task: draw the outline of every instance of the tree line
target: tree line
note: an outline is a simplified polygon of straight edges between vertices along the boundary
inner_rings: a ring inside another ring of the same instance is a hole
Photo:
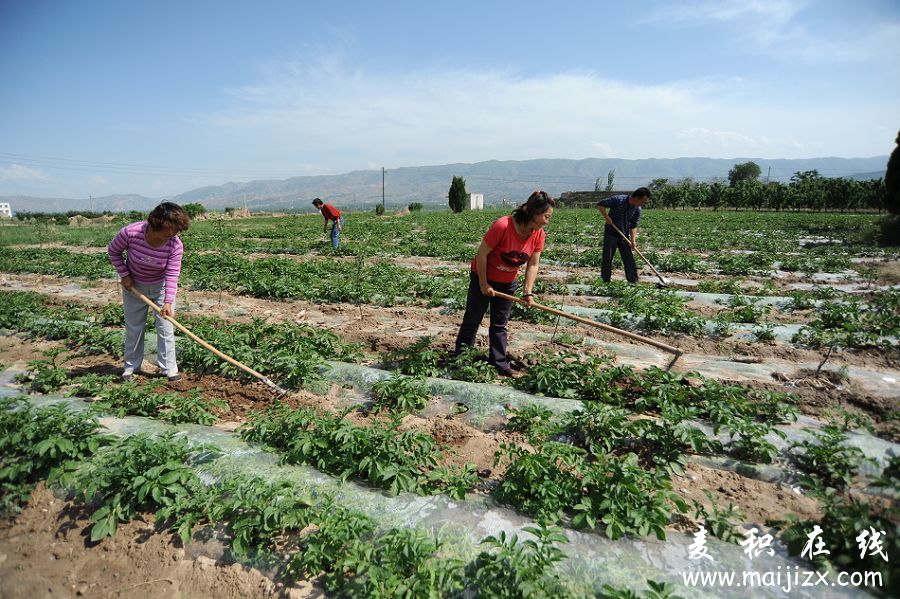
[[[759,167],[753,163],[745,163],[730,170],[728,181],[699,182],[689,177],[672,182],[664,178],[654,179],[648,187],[652,190],[653,206],[663,208],[682,208],[757,210],[868,211],[883,212],[886,208],[887,191],[884,179],[864,180],[823,177],[816,170],[796,172],[788,183],[776,182],[764,182],[759,180]]]

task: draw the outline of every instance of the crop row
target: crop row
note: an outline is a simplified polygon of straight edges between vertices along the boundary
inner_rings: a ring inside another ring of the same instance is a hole
[[[827,299],[814,304],[813,299],[823,294],[808,292],[792,292],[787,311],[811,310],[810,319],[791,340],[795,343],[815,348],[825,348],[837,346],[848,349],[874,347],[894,351],[900,339],[900,289],[886,289],[872,292],[868,298],[844,294],[838,299]],[[630,285],[616,281],[608,284],[597,281],[591,289],[591,293],[615,299],[597,306],[610,312],[609,320],[611,325],[628,328],[634,320],[643,331],[696,336],[704,334],[707,320],[684,306],[689,299],[668,290],[660,290],[647,285]],[[761,341],[772,340],[771,327],[765,323],[772,309],[767,305],[756,305],[751,298],[734,294],[713,319],[718,335],[728,335],[732,324],[759,324],[753,333]]]
[[[668,253],[652,250],[643,252],[647,259],[659,272],[708,274],[715,270],[719,274],[731,276],[766,276],[772,273],[776,268],[788,272],[800,272],[808,276],[817,272],[832,273],[840,273],[852,269],[852,264],[848,256],[834,254],[832,250],[811,250],[799,255],[784,255],[778,252],[764,251],[755,251],[737,254],[726,250],[700,255],[681,251]],[[600,267],[602,263],[602,243],[600,247],[576,248],[547,248],[545,255],[547,259],[563,264],[570,264],[583,267]]]
[[[658,210],[651,206],[642,218],[639,239],[643,249],[714,252],[732,249],[750,250],[782,256],[794,252],[826,256],[838,245],[842,255],[882,255],[892,251],[879,248],[873,242],[880,216],[865,214],[755,213]],[[510,210],[486,210],[449,214],[445,212],[417,212],[401,217],[380,217],[365,213],[350,213],[339,255],[429,256],[462,261],[471,259],[478,242],[492,221]],[[204,250],[240,252],[306,254],[312,251],[333,254],[332,249],[321,240],[321,219],[318,215],[256,218],[231,221],[226,220],[196,221],[182,237],[188,254]],[[557,209],[547,231],[547,250],[551,255],[565,246],[574,246],[579,252],[602,245],[602,222],[596,210],[561,207]],[[105,247],[120,225],[77,229],[42,225],[16,224],[0,229],[0,245],[61,242],[67,245]]]
[[[371,266],[359,258],[355,263],[319,260],[298,261],[278,257],[252,260],[233,254],[207,254],[196,254],[183,264],[183,284],[187,289],[208,290],[228,290],[256,297],[273,298],[292,298],[325,303],[345,302],[392,305],[425,301],[431,305],[441,305],[448,302],[457,307],[463,303],[468,282],[465,276],[459,273],[446,276],[427,276],[412,270],[398,267],[383,260]],[[43,249],[11,250],[0,247],[0,255],[6,272],[23,272],[92,279],[109,278],[115,274],[105,254],[78,254],[59,249]]]
[[[246,324],[225,322],[212,318],[181,319],[193,332],[227,354],[253,368],[277,377],[286,384],[298,388],[321,381],[320,366],[325,359],[356,361],[362,356],[358,345],[345,343],[334,333],[307,325],[288,323],[269,323],[258,320]],[[0,292],[0,327],[27,332],[48,339],[62,339],[83,352],[121,354],[123,343],[121,324],[116,307],[97,313],[76,306],[52,307],[45,305],[47,298],[36,293]],[[199,373],[213,373],[248,380],[247,375],[186,338],[178,338],[177,345],[180,365]],[[104,325],[120,327],[112,330]]]

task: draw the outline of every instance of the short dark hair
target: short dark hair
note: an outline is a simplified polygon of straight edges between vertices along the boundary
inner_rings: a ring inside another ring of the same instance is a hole
[[[319,206],[323,205],[323,201],[319,198],[315,198],[312,202],[313,205],[318,207]]]
[[[149,213],[147,220],[151,228],[155,230],[159,230],[169,225],[176,227],[176,232],[187,231],[190,225],[190,218],[187,212],[180,206],[174,203],[165,201],[161,203]]]
[[[650,190],[646,187],[640,187],[631,193],[631,197],[638,198],[645,197],[649,199],[651,196]]]
[[[544,213],[551,208],[555,207],[556,203],[554,199],[545,192],[539,190],[533,192],[526,201],[515,210],[512,215],[515,221],[521,224],[525,224],[531,221],[531,219]]]

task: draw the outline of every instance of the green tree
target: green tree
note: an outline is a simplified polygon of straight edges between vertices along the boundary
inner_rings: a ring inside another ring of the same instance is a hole
[[[652,192],[658,191],[668,185],[668,178],[657,178],[652,180],[648,187]]]
[[[713,210],[717,210],[725,205],[725,198],[726,188],[722,182],[718,181],[714,181],[709,186],[706,206],[710,206]]]
[[[198,215],[203,214],[207,212],[206,208],[200,203],[190,203],[182,206],[183,209],[187,212],[188,216],[192,219],[196,218]]]
[[[670,206],[674,208],[679,208],[684,209],[689,205],[692,195],[692,189],[694,185],[694,180],[690,177],[685,177],[673,185],[673,195],[670,200]]]
[[[607,182],[606,186],[605,191],[609,192],[613,191],[614,187],[615,169],[613,169],[608,172],[607,178]]]
[[[770,182],[765,188],[767,195],[767,205],[770,209],[773,208],[777,211],[781,211],[789,207],[791,202],[791,197],[790,188],[783,183],[777,182]]]
[[[732,187],[743,181],[755,181],[761,175],[761,168],[755,162],[749,161],[750,162],[735,164],[733,168],[729,171],[728,176],[729,183]]]
[[[458,176],[454,176],[448,194],[449,205],[452,210],[457,213],[461,212],[465,209],[468,198],[465,186],[465,179]]]
[[[817,210],[823,210],[825,203],[825,196],[823,191],[824,185],[824,178],[816,170],[795,172],[791,179],[791,187],[796,195],[796,205],[799,207]]]

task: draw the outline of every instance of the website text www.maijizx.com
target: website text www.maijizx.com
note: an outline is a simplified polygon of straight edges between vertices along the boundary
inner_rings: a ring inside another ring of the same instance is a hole
[[[756,588],[777,587],[787,593],[797,589],[813,587],[861,587],[878,588],[883,586],[882,573],[869,571],[861,572],[824,572],[802,569],[798,566],[783,569],[779,566],[775,571],[711,571],[681,572],[683,583],[690,587]]]

